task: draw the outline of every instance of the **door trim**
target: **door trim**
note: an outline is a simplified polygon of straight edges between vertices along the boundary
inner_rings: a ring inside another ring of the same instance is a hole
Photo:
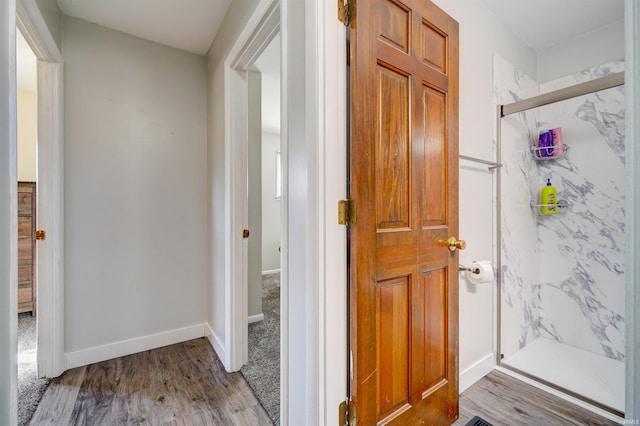
[[[47,231],[47,240],[36,245],[37,260],[38,346],[38,377],[58,377],[66,368],[64,346],[64,175],[63,150],[63,58],[40,12],[35,0],[18,0],[16,25],[38,59],[38,88],[38,192],[37,227]]]
[[[345,399],[348,370],[347,353],[347,318],[346,231],[336,220],[336,201],[345,197],[346,191],[346,34],[345,27],[336,19],[336,4],[329,2],[300,2],[296,0],[281,0],[282,80],[282,162],[283,172],[281,281],[281,425],[296,422],[303,424],[338,424],[338,404]],[[225,61],[225,129],[225,160],[229,161],[235,153],[231,137],[231,106],[238,98],[230,99],[230,79],[241,86],[244,81],[231,69],[250,37],[251,30],[244,30]],[[289,229],[302,223],[300,212],[290,215],[294,209],[290,195],[289,182],[302,180],[310,178],[295,205],[315,204],[307,221],[305,235],[291,235]],[[238,274],[227,257],[225,261],[226,306],[233,307],[233,300],[246,303],[245,294],[230,294],[233,273]],[[226,312],[224,363],[227,368],[232,359],[230,339],[231,319],[246,320],[246,315]],[[234,188],[229,179],[239,174],[229,169],[225,171],[226,187],[225,227],[230,231],[233,217],[230,191]],[[254,29],[268,10],[278,0],[262,0],[245,28]],[[303,280],[290,299],[288,282],[292,266],[296,265],[295,278]],[[296,145],[295,160],[308,166],[290,172],[290,145]],[[225,248],[229,257],[233,247],[229,231],[225,238]],[[304,318],[296,316],[294,324],[290,319],[292,310],[306,311]],[[287,243],[294,240],[300,243],[301,250],[290,251]],[[302,159],[299,144],[307,142],[306,158]],[[288,300],[299,302],[297,307],[289,306]],[[293,89],[304,88],[304,95]],[[291,111],[297,112],[295,117],[288,117]],[[305,298],[299,301],[302,292]]]
[[[640,41],[638,37],[640,30],[640,4],[632,0],[626,0],[625,9],[625,41],[626,45],[625,74],[627,83],[625,100],[626,104],[626,127],[627,161],[625,170],[626,184],[626,233],[627,267],[625,279],[626,283],[626,375],[626,419],[640,419],[640,354],[637,349],[640,345],[640,315],[636,309],[640,300],[640,285],[638,261],[640,254],[640,241],[638,237],[640,233],[640,215],[638,211],[640,204],[640,186],[637,179],[640,175],[640,149],[634,143],[638,141],[640,134],[640,103],[637,98],[640,93]]]
[[[347,198],[347,135],[349,131],[347,124],[347,40],[346,27],[337,19],[336,2],[315,2],[315,9],[308,12],[314,19],[306,24],[313,48],[316,72],[314,90],[307,95],[316,107],[315,114],[311,119],[311,128],[317,128],[318,206],[317,230],[318,278],[317,293],[318,315],[318,407],[318,425],[339,424],[338,405],[347,398],[349,376],[348,317],[347,228],[337,222],[337,201]]]
[[[225,180],[225,303],[227,309],[225,313],[225,348],[222,362],[228,371],[238,371],[248,360],[247,347],[247,295],[248,291],[247,268],[247,240],[242,238],[242,230],[248,227],[248,207],[246,198],[248,138],[247,130],[248,114],[248,95],[247,72],[252,64],[277,34],[280,29],[280,0],[262,0],[256,8],[225,60],[224,76],[225,84]],[[281,288],[286,287],[286,282],[281,282]],[[283,259],[281,269],[286,268]]]

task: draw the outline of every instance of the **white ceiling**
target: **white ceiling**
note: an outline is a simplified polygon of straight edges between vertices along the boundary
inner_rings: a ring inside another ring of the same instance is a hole
[[[56,0],[64,14],[153,41],[202,55],[206,54],[223,20],[231,0]],[[624,0],[482,0],[513,33],[531,47],[537,50],[543,50],[623,19]]]
[[[65,14],[146,39],[202,55],[206,54],[223,20],[231,0],[58,0],[58,4]],[[513,33],[531,47],[540,51],[623,19],[624,0],[481,0]],[[26,44],[18,39],[18,77],[24,87],[35,87],[35,63]],[[266,87],[276,87],[265,78]]]
[[[58,0],[58,5],[64,14],[145,39],[201,55],[205,55],[208,51],[215,36],[223,20],[231,0]]]
[[[482,0],[505,25],[509,28],[512,33],[530,47],[538,51],[544,50],[624,19],[624,0]]]

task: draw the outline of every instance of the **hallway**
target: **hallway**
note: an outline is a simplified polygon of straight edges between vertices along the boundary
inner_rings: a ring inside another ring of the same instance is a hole
[[[272,425],[271,421],[240,373],[227,374],[205,337],[69,370],[52,381],[32,419],[31,425],[47,424],[66,425],[128,425],[132,424],[211,425]]]
[[[227,374],[207,340],[202,338],[69,370],[60,377],[52,381],[33,418],[31,425],[49,424],[62,425],[120,425],[141,424],[266,426],[273,424],[240,372]],[[473,416],[478,415],[495,426],[519,424],[530,425],[614,425],[615,423],[499,372],[492,372],[463,393],[460,398],[460,417],[455,426],[464,426]]]

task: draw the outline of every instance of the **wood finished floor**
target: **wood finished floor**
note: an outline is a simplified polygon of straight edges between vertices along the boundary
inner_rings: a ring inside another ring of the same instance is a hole
[[[272,425],[271,420],[240,373],[227,373],[206,339],[201,338],[169,346],[70,370],[52,381],[32,418],[31,425],[53,424],[58,425],[215,425]]]
[[[495,426],[558,426],[577,425],[604,426],[618,424],[525,383],[499,371],[493,371],[461,394],[460,399],[459,419],[453,426],[463,426],[476,415]]]
[[[202,338],[70,370],[52,381],[33,417],[31,425],[51,424],[56,425],[227,425],[250,426],[272,425],[269,417],[240,373],[226,373],[207,340]],[[615,423],[499,372],[494,371],[465,391],[460,397],[460,417],[454,426],[464,426],[475,414],[496,426],[615,425]]]

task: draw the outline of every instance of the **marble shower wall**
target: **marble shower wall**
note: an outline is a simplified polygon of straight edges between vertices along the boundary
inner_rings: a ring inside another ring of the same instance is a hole
[[[564,142],[571,147],[566,157],[561,160],[540,162],[538,186],[542,186],[545,178],[550,177],[558,192],[558,199],[566,199],[571,204],[565,215],[539,217],[538,224],[540,271],[540,293],[539,328],[542,336],[621,361],[624,357],[624,268],[625,262],[624,167],[625,163],[624,126],[624,85],[539,108],[539,121],[540,131],[561,126]],[[541,85],[541,93],[573,85],[624,70],[624,62],[614,62]]]
[[[501,120],[501,161],[503,166],[500,172],[502,177],[501,200],[502,209],[501,218],[502,274],[501,287],[501,352],[508,357],[539,336],[538,320],[539,316],[539,285],[538,238],[536,222],[536,216],[530,208],[530,201],[534,195],[533,189],[538,180],[538,167],[532,159],[529,149],[532,140],[537,137],[537,123],[535,109],[507,116]],[[507,104],[533,96],[538,95],[538,86],[535,81],[498,56],[494,56],[494,91],[496,104]]]
[[[624,358],[624,88],[615,88],[512,115],[501,120],[502,162],[502,189],[501,193],[502,217],[502,268],[501,349],[506,358],[539,336],[549,338],[618,360]],[[612,63],[541,85],[523,74],[501,58],[494,57],[494,83],[496,103],[504,104],[585,81],[623,70],[623,62]],[[561,126],[565,143],[572,147],[565,158],[542,162],[534,162],[528,146],[537,143],[539,131]],[[571,204],[566,213],[553,216],[540,216],[529,205],[531,200],[539,202],[540,192],[547,177],[551,178],[560,198]]]

